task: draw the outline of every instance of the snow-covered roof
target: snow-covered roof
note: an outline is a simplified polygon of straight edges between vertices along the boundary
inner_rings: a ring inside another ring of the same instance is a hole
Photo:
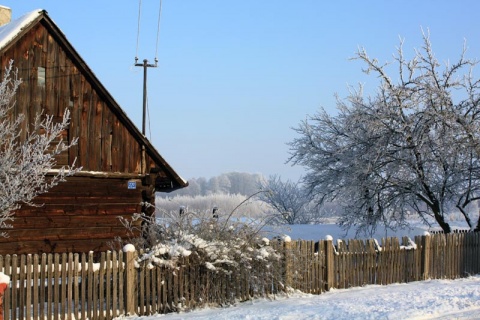
[[[38,9],[26,14],[17,19],[14,20],[7,24],[0,26],[0,51],[6,46],[19,34],[39,17],[43,11],[42,9]]]

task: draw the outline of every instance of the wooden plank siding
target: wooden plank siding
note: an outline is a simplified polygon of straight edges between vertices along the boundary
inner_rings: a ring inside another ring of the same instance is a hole
[[[67,178],[67,182],[56,186],[47,193],[40,195],[35,201],[40,205],[36,207],[26,206],[16,212],[13,229],[7,230],[9,238],[0,238],[0,254],[15,252],[19,253],[68,252],[85,252],[112,249],[110,245],[116,237],[127,239],[132,236],[120,222],[119,217],[130,218],[133,213],[140,213],[142,209],[141,202],[145,200],[142,196],[142,190],[147,191],[150,186],[142,186],[141,180],[132,180],[137,182],[137,189],[129,190],[126,184],[133,179],[121,178],[109,178],[77,177]],[[136,226],[140,230],[140,224]]]
[[[141,144],[123,124],[114,115],[104,99],[88,80],[86,75],[82,74],[60,44],[55,39],[42,24],[39,24],[22,37],[22,41],[18,41],[1,55],[1,64],[3,68],[8,65],[10,60],[14,60],[14,67],[18,69],[18,75],[23,81],[17,93],[15,115],[25,114],[28,120],[23,123],[25,130],[28,124],[32,123],[36,114],[41,110],[45,114],[51,115],[60,120],[67,108],[71,110],[71,124],[66,135],[71,140],[76,137],[80,138],[78,146],[71,149],[66,156],[71,163],[77,157],[77,165],[82,166],[84,171],[95,171],[140,173],[141,149]],[[46,79],[44,87],[38,85],[38,68],[45,68]],[[155,164],[147,152],[147,168],[154,168]],[[47,50],[40,50],[46,44]]]
[[[45,11],[40,11],[36,20],[22,30],[12,41],[0,49],[0,74],[4,74],[3,70],[12,60],[22,82],[17,92],[15,106],[11,112],[12,118],[24,113],[26,120],[22,124],[22,139],[38,114],[51,115],[57,121],[61,121],[65,111],[70,110],[70,123],[59,138],[69,142],[78,137],[78,144],[56,158],[58,167],[74,163],[83,170],[35,200],[41,207],[22,206],[15,214],[16,219],[13,223],[13,229],[8,229],[9,239],[0,238],[0,254],[58,252],[84,252],[110,249],[107,244],[117,237],[126,238],[126,229],[119,223],[118,216],[131,217],[133,213],[144,211],[151,214],[154,210],[143,210],[141,202],[154,203],[154,191],[170,191],[187,185],[163,159],[129,119],[49,17]],[[146,172],[141,172],[141,146],[146,144]],[[137,189],[129,190],[126,183],[133,179],[138,180]]]

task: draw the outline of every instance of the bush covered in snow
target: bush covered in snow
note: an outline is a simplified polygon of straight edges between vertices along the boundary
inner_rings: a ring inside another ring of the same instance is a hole
[[[182,259],[187,257],[201,266],[211,271],[230,273],[239,268],[250,269],[259,264],[268,269],[271,263],[279,260],[280,256],[266,238],[262,238],[259,225],[248,220],[235,217],[235,209],[227,216],[215,216],[184,211],[162,219],[154,219],[141,214],[135,215],[131,221],[123,220],[124,225],[131,229],[138,224],[138,218],[143,221],[142,237],[131,239],[132,243],[143,252],[138,258],[138,263],[151,267],[156,266],[174,268],[179,264]]]

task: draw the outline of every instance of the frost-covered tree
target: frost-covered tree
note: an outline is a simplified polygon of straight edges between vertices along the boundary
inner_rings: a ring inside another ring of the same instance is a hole
[[[59,123],[54,122],[53,117],[41,114],[37,114],[33,124],[25,123],[26,119],[24,115],[16,115],[13,109],[15,102],[15,94],[21,82],[17,77],[17,73],[12,69],[12,61],[5,70],[0,86],[0,228],[4,229],[10,227],[9,223],[14,219],[14,211],[22,205],[34,205],[33,200],[37,195],[47,192],[50,188],[63,181],[65,177],[73,174],[76,170],[73,165],[56,170],[52,170],[56,164],[55,156],[66,150],[77,141],[75,140],[70,144],[58,138],[69,122],[69,114],[68,109],[64,115],[63,120]],[[22,131],[22,127],[28,129]],[[6,232],[0,235],[6,236]]]
[[[210,194],[206,196],[182,196],[178,195],[171,197],[162,197],[157,194],[155,203],[156,207],[156,214],[158,218],[165,218],[168,220],[172,220],[178,216],[181,206],[196,219],[204,219],[213,217],[213,208],[217,206],[217,215],[221,217],[225,217],[235,210],[237,214],[243,218],[250,219],[261,219],[266,215],[269,210],[268,205],[254,197],[250,198],[240,194]],[[237,208],[240,203],[243,203],[241,207]]]
[[[299,182],[286,181],[282,181],[280,176],[272,175],[267,181],[263,182],[261,188],[266,192],[259,193],[259,199],[265,202],[272,207],[274,214],[273,213],[274,222],[286,224],[293,224],[306,223],[310,222],[310,215],[307,215],[306,210],[307,206],[310,202],[305,191],[302,187]]]
[[[189,178],[189,186],[175,191],[173,193],[162,195],[160,196],[169,197],[172,195],[188,195],[192,196],[216,194],[222,193],[225,194],[240,194],[245,196],[249,196],[257,192],[258,192],[258,186],[261,181],[265,180],[263,176],[259,174],[254,174],[239,172],[228,172],[230,173],[225,173],[207,179],[203,177],[197,178]]]
[[[291,162],[306,167],[308,171],[304,179],[305,184],[318,203],[335,201],[344,207],[341,224],[348,228],[354,226],[360,231],[372,231],[380,224],[393,228],[407,223],[407,216],[414,213],[427,222],[431,216],[446,233],[451,232],[446,210],[452,204],[462,211],[467,223],[473,228],[468,207],[480,199],[480,99],[479,80],[474,78],[472,71],[476,61],[465,58],[465,46],[459,59],[454,63],[441,64],[434,55],[428,34],[423,33],[423,47],[415,51],[412,59],[405,58],[401,42],[394,57],[394,64],[382,64],[376,59],[369,57],[365,49],[360,48],[354,57],[367,65],[363,71],[379,78],[380,84],[375,95],[364,97],[362,85],[358,90],[352,90],[346,99],[337,99],[338,114],[332,116],[323,110],[303,122],[295,129],[300,136],[291,142]],[[389,76],[393,65],[396,72],[395,79]]]

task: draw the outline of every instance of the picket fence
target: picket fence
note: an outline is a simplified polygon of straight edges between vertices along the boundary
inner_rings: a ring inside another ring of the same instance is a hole
[[[385,238],[379,244],[374,240],[353,240],[332,242],[331,240],[278,242],[271,243],[281,255],[281,259],[267,267],[261,263],[248,270],[240,267],[232,268],[231,272],[216,272],[208,269],[195,260],[194,255],[184,258],[175,269],[152,267],[140,267],[135,263],[138,252],[132,251],[118,251],[104,252],[97,256],[93,254],[71,254],[13,255],[0,256],[0,271],[11,277],[11,283],[3,298],[4,319],[111,319],[123,315],[146,315],[192,309],[207,305],[227,305],[255,297],[270,296],[292,289],[296,289],[309,293],[319,294],[333,288],[346,288],[371,284],[385,284],[407,282],[429,279],[452,279],[480,273],[480,233],[456,233],[444,235],[417,236],[414,240],[407,239]]]

